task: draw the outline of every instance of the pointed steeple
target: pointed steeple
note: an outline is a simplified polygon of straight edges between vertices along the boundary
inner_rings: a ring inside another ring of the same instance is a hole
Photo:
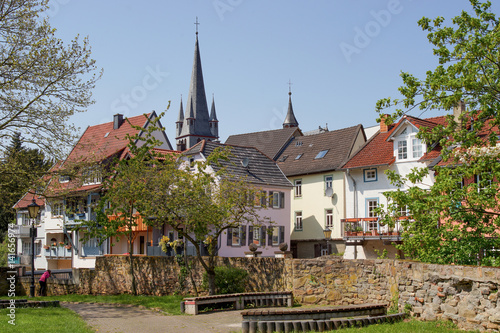
[[[217,139],[218,135],[213,134],[211,118],[209,114],[208,106],[205,91],[198,37],[198,19],[196,19],[196,37],[192,72],[188,97],[186,104],[186,109],[181,130],[178,134],[176,138],[178,142],[182,141],[187,149],[204,139],[211,140]]]
[[[212,102],[210,116],[210,121],[209,119],[210,125],[210,129],[212,134],[216,139],[217,140],[219,138],[218,133],[218,122],[216,114],[215,104],[214,100],[214,96],[212,96]]]
[[[184,115],[182,99],[182,94],[181,96],[180,107],[179,112],[178,119],[176,122],[176,135],[179,136],[181,135],[184,119]]]
[[[299,124],[298,123],[295,117],[293,110],[291,98],[292,93],[290,88],[289,95],[289,99],[288,110],[287,114],[283,123],[283,128],[298,127]]]

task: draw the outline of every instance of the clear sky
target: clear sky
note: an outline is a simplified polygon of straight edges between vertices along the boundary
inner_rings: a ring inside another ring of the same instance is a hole
[[[175,122],[178,114],[181,94],[186,103],[192,67],[195,39],[195,21],[198,16],[199,40],[207,100],[209,107],[214,93],[221,141],[225,141],[229,135],[280,128],[286,114],[290,79],[294,112],[302,130],[306,131],[326,126],[331,130],[362,124],[366,127],[376,124],[375,102],[380,98],[397,96],[397,88],[401,85],[400,72],[406,71],[423,78],[426,70],[435,68],[437,63],[425,33],[416,25],[419,18],[441,16],[450,19],[464,10],[470,11],[471,6],[467,0],[314,0],[160,0],[51,0],[50,21],[58,36],[67,42],[77,35],[89,37],[93,56],[104,73],[93,92],[96,103],[85,112],[73,117],[72,121],[83,131],[87,126],[111,121],[113,115],[119,112],[127,116],[165,110],[170,100],[171,106],[162,122],[175,149]],[[496,3],[492,10],[498,14],[500,5]],[[422,117],[439,115],[433,112]]]

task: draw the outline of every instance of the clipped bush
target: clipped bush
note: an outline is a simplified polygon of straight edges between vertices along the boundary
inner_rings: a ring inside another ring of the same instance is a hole
[[[215,284],[216,294],[226,294],[241,293],[245,292],[245,288],[248,278],[248,272],[243,269],[227,266],[220,266],[215,268]],[[208,277],[206,271],[203,275],[202,287],[205,289],[208,289]]]

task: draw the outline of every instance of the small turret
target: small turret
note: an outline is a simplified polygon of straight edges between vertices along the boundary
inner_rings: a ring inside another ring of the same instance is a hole
[[[211,110],[209,120],[210,126],[210,130],[212,134],[216,139],[216,141],[217,141],[219,137],[218,132],[218,120],[216,114],[215,104],[214,100],[214,96],[211,97],[213,97],[212,100]]]
[[[291,91],[289,91],[289,99],[288,110],[287,114],[283,123],[283,128],[298,127],[299,124],[298,123],[294,115],[291,98]]]
[[[180,108],[179,112],[178,119],[176,122],[176,136],[180,136],[182,131],[182,128],[184,120],[184,115],[182,99],[182,94],[181,97]]]

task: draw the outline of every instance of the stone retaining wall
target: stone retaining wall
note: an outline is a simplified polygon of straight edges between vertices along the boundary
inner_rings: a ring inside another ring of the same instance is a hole
[[[426,320],[442,319],[453,320],[460,328],[498,331],[500,327],[500,304],[498,293],[500,286],[500,268],[444,265],[434,265],[398,260],[345,260],[333,256],[311,259],[253,258],[218,258],[218,265],[229,265],[245,269],[250,273],[246,292],[285,291],[292,291],[296,302],[304,304],[333,305],[344,305],[372,303],[389,303],[400,311],[408,311],[411,315]],[[129,266],[128,257],[122,256],[97,257],[95,270],[85,269],[73,270],[73,281],[64,282],[48,279],[48,294],[78,293],[87,294],[118,294],[131,292],[131,281],[128,272]],[[194,291],[189,276],[182,276],[180,267],[174,257],[141,257],[134,258],[138,293],[148,295],[160,295],[177,293],[194,295]],[[201,285],[204,270],[196,260],[192,264],[193,277],[197,285]],[[16,295],[29,294],[29,279],[21,278]]]

